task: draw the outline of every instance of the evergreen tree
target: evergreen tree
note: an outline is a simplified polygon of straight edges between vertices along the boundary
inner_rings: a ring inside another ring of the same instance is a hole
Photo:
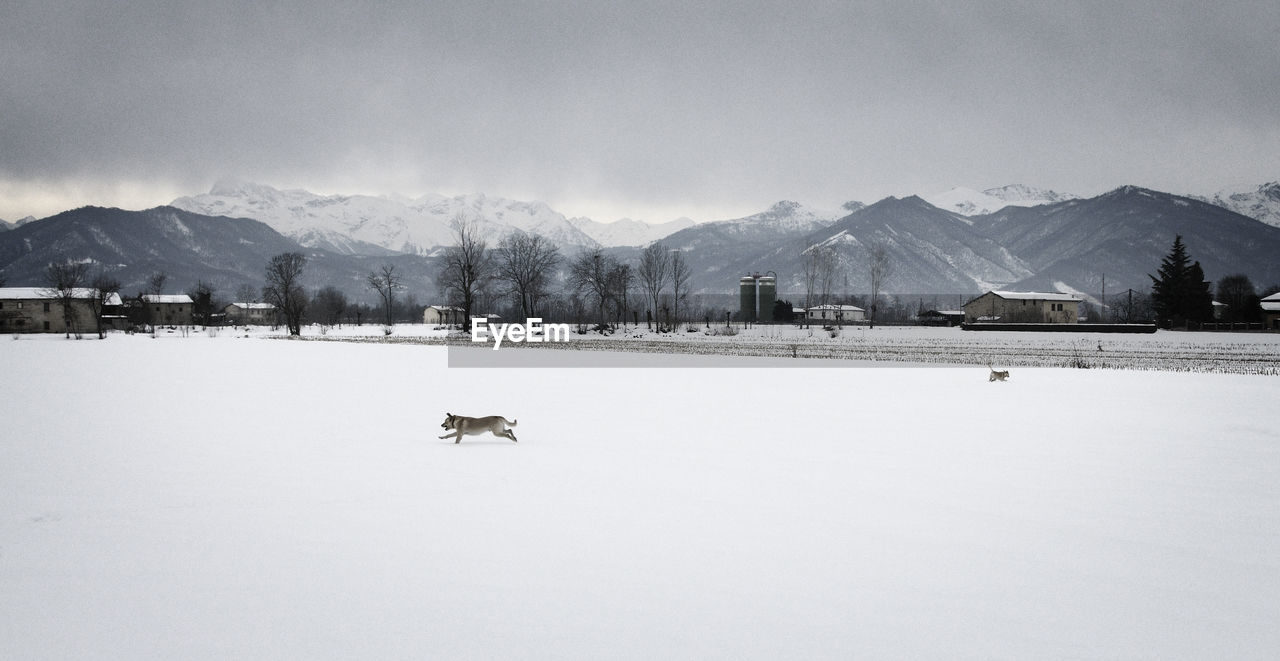
[[[1188,321],[1201,323],[1213,320],[1214,314],[1212,292],[1212,283],[1206,280],[1201,264],[1197,261],[1190,267],[1186,284],[1186,295],[1184,299],[1183,313]]]
[[[1187,322],[1204,322],[1212,319],[1213,312],[1209,281],[1205,281],[1204,273],[1198,261],[1192,262],[1180,235],[1176,235],[1170,254],[1163,259],[1157,276],[1149,276],[1152,280],[1152,303],[1159,322],[1166,327]]]

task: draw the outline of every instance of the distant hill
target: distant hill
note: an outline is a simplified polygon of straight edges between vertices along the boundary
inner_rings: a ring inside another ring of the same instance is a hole
[[[126,295],[143,290],[150,275],[158,270],[167,273],[172,292],[184,291],[201,279],[214,285],[224,297],[230,297],[241,284],[262,288],[266,264],[273,255],[297,250],[309,256],[302,283],[310,289],[333,284],[354,300],[373,300],[364,283],[364,275],[386,261],[397,265],[409,284],[426,296],[433,293],[431,260],[409,255],[356,257],[303,247],[260,222],[242,218],[212,217],[169,207],[137,211],[85,206],[0,233],[0,265],[9,286],[42,286],[48,263],[64,260],[83,260],[119,279]]]
[[[750,271],[778,270],[770,260],[778,246],[795,246],[797,251],[802,248],[804,237],[817,230],[832,225],[839,213],[813,209],[792,201],[780,201],[763,212],[740,218],[698,224],[661,239],[664,246],[686,252],[693,270],[692,283],[694,292],[721,293],[735,290],[739,276]]]
[[[1209,279],[1216,280],[1232,273],[1246,273],[1258,284],[1280,281],[1280,229],[1200,200],[1126,185],[1097,197],[1029,208],[1009,207],[995,214],[974,218],[976,230],[1023,259],[1035,274],[1012,282],[1011,289],[1052,290],[1060,283],[1077,290],[1097,293],[1105,273],[1109,293],[1129,288],[1144,289],[1151,285],[1147,274],[1154,274],[1178,234],[1182,235],[1193,259],[1200,261]]]

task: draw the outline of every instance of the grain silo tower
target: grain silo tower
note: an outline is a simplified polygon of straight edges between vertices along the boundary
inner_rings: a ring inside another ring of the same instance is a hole
[[[748,322],[769,322],[773,320],[773,309],[776,298],[776,275],[761,275],[759,272],[740,278],[740,320]]]

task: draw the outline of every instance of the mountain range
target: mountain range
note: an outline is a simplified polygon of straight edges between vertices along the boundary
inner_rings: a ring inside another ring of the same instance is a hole
[[[91,264],[90,272],[105,271],[121,282],[124,294],[142,292],[151,274],[164,271],[173,291],[186,291],[200,279],[211,284],[225,297],[230,297],[241,284],[261,288],[266,264],[273,255],[301,250],[309,257],[302,281],[311,291],[330,284],[357,298],[365,298],[365,275],[384,263],[393,263],[408,282],[431,282],[434,267],[428,260],[412,255],[355,256],[305,248],[261,222],[252,219],[208,216],[166,206],[140,211],[85,206],[0,233],[0,272],[10,286],[39,286],[45,284],[45,268],[52,262],[70,259]]]
[[[962,187],[955,187],[945,192],[925,197],[925,201],[938,208],[968,216],[993,213],[1007,206],[1027,207],[1054,203],[1076,198],[1075,195],[1063,193],[1016,184],[979,191]]]
[[[386,255],[399,253],[431,255],[453,242],[452,222],[457,218],[475,222],[480,234],[492,246],[514,231],[537,234],[570,251],[602,245],[560,213],[541,202],[524,202],[477,194],[453,196],[430,194],[414,199],[361,195],[319,195],[302,190],[279,190],[263,185],[228,180],[219,182],[206,194],[175,199],[169,206],[205,215],[253,218],[264,223],[303,246],[343,254]]]
[[[1211,198],[1197,198],[1236,212],[1273,226],[1280,227],[1280,182],[1270,182],[1256,187],[1241,190],[1225,189],[1220,191]]]
[[[599,246],[623,260],[634,260],[642,244],[659,237],[668,248],[684,250],[693,269],[693,292],[730,293],[743,273],[774,271],[784,294],[803,290],[803,253],[820,246],[833,248],[843,266],[836,289],[856,293],[867,292],[867,251],[874,245],[884,246],[894,270],[883,290],[898,293],[975,294],[994,287],[1100,293],[1105,276],[1107,292],[1145,288],[1178,233],[1211,279],[1244,272],[1260,287],[1280,282],[1280,229],[1205,200],[1127,186],[1087,199],[1014,186],[980,192],[1006,203],[994,212],[968,213],[942,208],[921,197],[888,198],[869,205],[851,201],[838,210],[822,210],[785,200],[744,218],[694,224],[686,219],[662,225],[628,222],[616,228],[582,218],[569,219],[545,205],[477,195],[403,198],[321,195],[225,181],[203,195],[176,200],[174,205],[136,212],[87,206],[0,231],[0,275],[11,285],[40,285],[48,262],[69,258],[87,260],[113,272],[129,293],[139,289],[153,271],[164,270],[179,290],[202,278],[228,295],[244,283],[260,287],[266,260],[281,252],[299,250],[310,256],[305,280],[309,287],[333,284],[357,301],[372,298],[363,276],[382,263],[394,263],[422,301],[438,298],[433,280],[439,251],[452,242],[447,220],[464,213],[479,224],[492,245],[508,233],[519,231],[547,235],[567,257]],[[1268,209],[1279,186],[1269,183],[1243,197],[1221,196],[1247,210]]]

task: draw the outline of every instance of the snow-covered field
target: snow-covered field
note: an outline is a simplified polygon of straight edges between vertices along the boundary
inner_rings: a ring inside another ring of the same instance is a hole
[[[0,342],[0,659],[442,658],[757,658],[1273,658],[1280,645],[1280,380],[1273,376],[1017,367],[1008,383],[988,383],[986,369],[697,369],[705,356],[667,356],[690,367],[669,369],[449,368],[442,345],[270,341],[224,331],[215,336],[170,334],[73,341],[47,335]],[[444,412],[517,418],[520,443],[474,436],[457,445],[437,439]],[[516,349],[510,356],[546,357],[554,352]]]
[[[800,328],[788,325],[733,327],[734,334],[724,334],[723,327],[694,325],[673,333],[656,333],[634,326],[607,336],[598,333],[572,334],[568,343],[532,345],[539,349],[562,349],[651,354],[645,359],[654,366],[670,364],[665,355],[733,356],[766,359],[799,358],[793,361],[756,361],[771,365],[809,366],[832,360],[834,364],[882,365],[886,364],[1063,367],[1280,375],[1280,332],[1196,332],[1162,331],[1152,334],[1125,334],[1090,332],[1043,332],[967,331],[956,328],[905,326],[848,326],[829,333],[820,327]],[[449,333],[425,325],[397,325],[391,336],[384,336],[381,325],[327,329],[305,328],[303,335],[310,339],[415,343],[444,341]],[[507,342],[508,351],[485,359],[486,364],[518,366],[532,360],[513,356],[511,352],[527,346]],[[537,364],[576,363],[577,357],[532,359]],[[471,346],[470,338],[458,332],[448,342]]]

